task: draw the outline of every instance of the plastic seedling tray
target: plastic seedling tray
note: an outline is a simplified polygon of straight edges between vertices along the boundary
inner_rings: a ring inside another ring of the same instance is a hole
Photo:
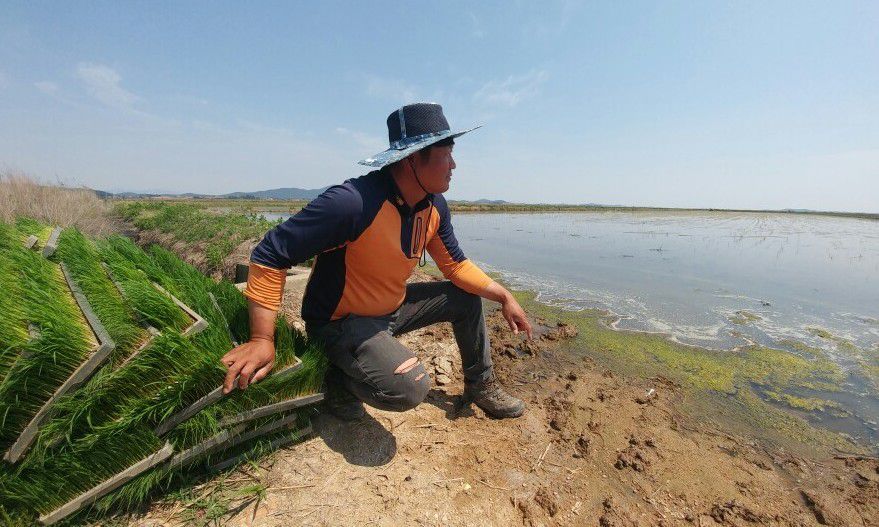
[[[29,235],[24,244],[26,249],[33,249],[37,243],[38,242],[38,238],[34,235]]]

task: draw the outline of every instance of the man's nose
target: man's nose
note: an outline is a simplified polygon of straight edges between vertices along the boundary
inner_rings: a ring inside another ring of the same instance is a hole
[[[453,157],[450,156],[450,169],[454,169],[456,168],[456,164]]]

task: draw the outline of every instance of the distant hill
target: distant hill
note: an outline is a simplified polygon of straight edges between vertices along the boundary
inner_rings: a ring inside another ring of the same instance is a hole
[[[260,191],[248,192],[235,192],[218,196],[222,198],[237,199],[262,199],[285,200],[312,200],[328,188],[327,186],[320,189],[304,189],[292,187],[286,188],[279,188]]]

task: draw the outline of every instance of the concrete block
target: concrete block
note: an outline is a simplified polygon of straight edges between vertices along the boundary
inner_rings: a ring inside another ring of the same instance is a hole
[[[48,258],[54,254],[57,249],[58,239],[61,232],[61,227],[55,227],[52,231],[43,249],[42,254],[45,258]]]

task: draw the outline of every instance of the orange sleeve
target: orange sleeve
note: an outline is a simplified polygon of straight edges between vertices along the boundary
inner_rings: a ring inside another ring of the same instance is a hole
[[[247,285],[243,293],[247,298],[266,308],[276,311],[280,308],[286,277],[286,269],[276,269],[252,262],[250,262]]]
[[[428,244],[428,251],[445,277],[451,281],[460,288],[472,294],[479,294],[491,283],[492,279],[470,260],[455,261],[441,240],[439,236],[435,236]]]

